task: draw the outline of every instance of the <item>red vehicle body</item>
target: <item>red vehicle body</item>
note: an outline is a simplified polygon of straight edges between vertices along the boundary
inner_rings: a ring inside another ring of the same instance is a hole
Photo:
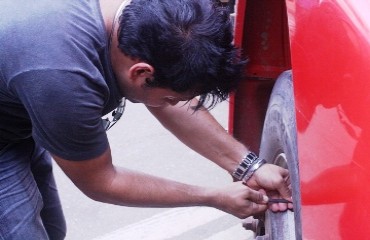
[[[265,130],[264,121],[269,113],[268,108],[273,108],[275,104],[268,105],[272,87],[281,73],[287,70],[291,70],[292,87],[293,91],[290,101],[294,103],[292,110],[295,123],[290,125],[290,131],[277,140],[296,154],[291,155],[284,153],[284,147],[270,155],[274,159],[266,159],[279,164],[276,160],[281,155],[288,164],[282,164],[289,169],[292,179],[295,214],[294,220],[285,222],[295,229],[295,239],[370,239],[370,66],[370,0],[239,0],[235,6],[235,42],[250,60],[245,71],[246,75],[230,102],[230,114],[229,129],[233,135],[257,152],[262,148],[269,149],[265,135],[272,131]],[[271,233],[268,226],[264,226],[267,230],[262,233],[257,233],[256,239],[289,239],[292,237],[282,237],[284,233]],[[286,221],[279,218],[275,219],[270,215],[270,220],[263,223],[267,225],[274,221]],[[297,171],[290,169],[292,160],[297,167]],[[284,121],[280,120],[282,132],[286,128]]]

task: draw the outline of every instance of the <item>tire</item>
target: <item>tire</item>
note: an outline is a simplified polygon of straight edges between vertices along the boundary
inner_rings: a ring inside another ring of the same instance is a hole
[[[265,215],[263,220],[264,224],[264,235],[255,239],[288,240],[302,238],[301,231],[301,219],[300,214],[301,206],[299,182],[299,173],[296,134],[296,123],[292,76],[291,71],[286,71],[281,74],[275,84],[270,99],[265,119],[261,142],[260,157],[265,159],[269,162],[288,169],[289,171],[293,196],[294,212],[290,211],[274,213],[268,210]]]

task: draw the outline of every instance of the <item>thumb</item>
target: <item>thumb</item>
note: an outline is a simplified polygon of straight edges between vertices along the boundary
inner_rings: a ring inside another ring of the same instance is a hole
[[[254,190],[250,189],[250,191],[248,197],[247,197],[250,201],[261,204],[266,204],[268,203],[268,199],[269,199],[264,193]]]

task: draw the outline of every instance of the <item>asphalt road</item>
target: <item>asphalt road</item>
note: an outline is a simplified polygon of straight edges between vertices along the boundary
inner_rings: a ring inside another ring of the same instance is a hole
[[[239,219],[215,209],[203,207],[179,208],[134,208],[110,205],[93,201],[82,194],[61,171],[56,165],[54,169],[67,222],[68,231],[67,240],[182,240],[245,240],[251,238],[251,233],[243,228]],[[186,183],[207,186],[218,186],[230,183],[230,176],[224,171],[211,162],[202,157],[185,146],[160,125],[156,119],[152,116],[143,105],[128,103],[122,119],[108,132],[111,146],[114,164],[136,170]],[[228,104],[223,102],[211,112],[226,129],[227,124]]]

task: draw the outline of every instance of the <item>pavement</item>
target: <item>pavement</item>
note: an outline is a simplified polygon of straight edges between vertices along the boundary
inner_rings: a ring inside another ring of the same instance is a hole
[[[64,211],[66,216],[68,232],[66,240],[247,240],[253,238],[251,232],[246,230],[242,227],[240,219],[213,208],[203,207],[172,208],[134,208],[111,205],[93,201],[81,193],[56,165],[54,169]],[[108,132],[114,164],[123,167],[190,184],[206,186],[219,186],[229,184],[231,180],[230,176],[223,170],[185,146],[165,129],[161,125],[148,111],[142,104],[127,103],[126,111],[119,122]],[[226,128],[228,119],[228,102],[220,104],[211,112],[220,123]]]

